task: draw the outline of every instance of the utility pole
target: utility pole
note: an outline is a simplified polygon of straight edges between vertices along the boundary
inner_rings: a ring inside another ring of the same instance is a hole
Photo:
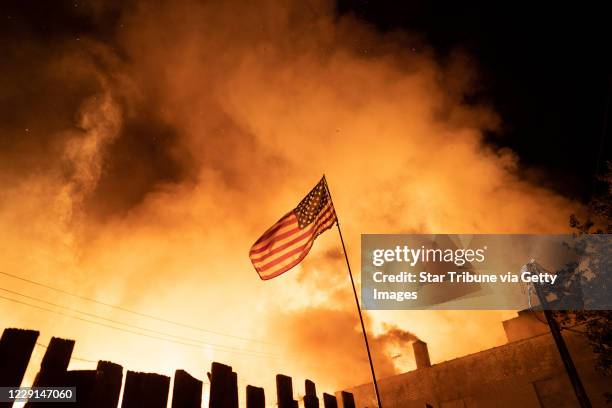
[[[533,285],[554,340],[572,386],[576,397],[579,403],[581,408],[593,408],[585,390],[564,339],[563,339],[559,325],[550,309],[545,295],[539,283],[534,283]],[[529,271],[533,273],[541,273],[541,267],[533,260],[526,265]]]

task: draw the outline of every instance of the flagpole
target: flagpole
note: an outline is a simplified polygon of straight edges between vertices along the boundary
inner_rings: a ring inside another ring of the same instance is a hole
[[[349,274],[350,279],[360,321],[363,334],[373,380],[378,407],[382,408],[380,396],[376,377],[372,359],[367,335],[361,310],[357,293],[348,257],[339,222],[338,216],[336,212],[336,223],[345,259]],[[325,176],[323,176],[326,189],[333,207],[333,200]],[[334,208],[334,213],[335,211],[335,205]]]

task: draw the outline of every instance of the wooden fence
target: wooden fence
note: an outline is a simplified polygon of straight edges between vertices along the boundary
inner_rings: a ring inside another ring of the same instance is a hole
[[[27,408],[39,405],[47,408],[65,406],[73,408],[118,408],[123,377],[123,367],[111,362],[99,361],[95,370],[67,370],[74,346],[75,341],[52,337],[49,343],[33,385],[39,387],[65,386],[76,387],[76,402],[72,403],[25,403]],[[38,331],[9,328],[5,329],[0,340],[0,386],[11,387],[19,387],[22,381],[39,335]],[[170,377],[158,374],[127,371],[120,408],[166,408],[169,396]],[[214,361],[209,374],[210,384],[209,408],[238,408],[238,394],[237,373],[229,366]],[[176,370],[171,401],[172,408],[200,408],[202,404],[202,392],[203,382],[193,377],[184,370]],[[292,377],[278,374],[276,378],[277,407],[282,408],[298,408],[298,401],[293,399]],[[246,385],[246,408],[262,408],[266,407],[264,389],[254,386]],[[319,408],[320,404],[313,381],[306,380],[305,385],[304,408]],[[341,392],[341,402],[343,408],[355,408],[353,394],[346,392]],[[323,408],[338,408],[338,402],[335,396],[323,393]],[[0,402],[0,408],[10,408],[12,403]]]

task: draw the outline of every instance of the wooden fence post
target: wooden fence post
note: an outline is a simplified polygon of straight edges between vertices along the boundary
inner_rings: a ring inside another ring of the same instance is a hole
[[[237,373],[232,371],[230,379],[230,388],[231,392],[230,394],[231,398],[230,402],[231,404],[231,408],[238,408],[238,402],[239,404],[238,395],[238,380]]]
[[[277,397],[278,408],[295,408],[295,403],[298,402],[293,400],[292,378],[284,375],[279,374],[276,375]]]
[[[65,385],[67,370],[75,343],[74,340],[70,340],[52,337],[48,345],[40,366],[40,370],[36,376],[33,385],[35,387],[46,387],[61,386]],[[55,406],[60,406],[60,403],[27,402],[25,405],[26,408],[37,406],[44,406],[49,408]]]
[[[237,374],[233,372],[231,367],[226,365],[215,362],[212,363],[210,378],[210,393],[209,408],[238,408]]]
[[[32,354],[37,339],[39,335],[38,331],[18,329],[14,328],[6,328],[3,332],[0,342],[0,386],[15,387],[20,386]],[[0,408],[9,408],[12,404],[8,402],[0,402]]]
[[[335,396],[325,393],[323,395],[324,408],[338,408],[337,400]]]
[[[42,387],[65,386],[76,387],[76,403],[70,403],[76,408],[117,408],[122,383],[123,369],[119,364],[99,360],[96,370],[67,370],[74,347],[75,341],[52,337],[41,362],[39,371],[35,378],[33,386]],[[0,386],[20,386],[39,334],[36,330],[5,329],[0,340]],[[127,371],[121,408],[167,408],[170,378],[159,374]],[[238,377],[231,367],[213,361],[210,376],[210,408],[238,408]],[[193,377],[183,370],[175,370],[172,400],[172,408],[197,408],[201,407],[203,382]],[[298,408],[298,401],[293,399],[292,377],[278,374],[276,378],[278,408]],[[265,408],[265,393],[263,388],[247,385],[246,390],[246,408]],[[319,408],[320,404],[317,396],[315,382],[306,379],[305,384],[304,408]],[[353,393],[341,391],[342,408],[355,408]],[[323,408],[338,408],[338,402],[335,396],[323,393]],[[12,404],[0,402],[0,408],[9,408]],[[39,403],[26,403],[28,408]],[[45,403],[49,407],[61,405]]]
[[[91,408],[117,408],[119,401],[121,387],[123,375],[123,366],[107,361],[99,361],[97,365],[95,385],[91,400]]]
[[[72,403],[67,403],[70,407],[79,408],[89,408],[92,400],[91,399],[95,384],[96,378],[96,370],[72,370],[66,372],[65,381],[61,386],[76,387],[76,402]]]
[[[343,391],[341,393],[342,403],[342,407],[345,408],[355,408],[355,403],[353,394],[349,392]]]
[[[40,370],[35,379],[34,386],[51,386],[62,385],[65,379],[66,370],[67,370],[75,343],[74,340],[70,340],[52,337],[42,360]]]
[[[313,381],[307,379],[305,382],[305,389],[304,404],[305,408],[319,408],[319,400],[316,394],[316,387]]]
[[[170,379],[169,377],[153,373],[145,373],[128,371],[126,377],[125,386],[121,408],[138,408],[142,407],[153,408],[166,408],[167,405]]]
[[[203,382],[193,377],[184,370],[175,370],[172,403],[172,408],[201,408],[202,390]]]
[[[263,388],[247,385],[246,390],[246,408],[265,408],[265,394]]]

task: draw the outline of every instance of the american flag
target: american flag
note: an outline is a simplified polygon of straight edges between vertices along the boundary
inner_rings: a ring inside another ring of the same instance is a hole
[[[251,261],[262,280],[267,280],[275,277],[291,269],[304,259],[311,248],[316,237],[326,230],[332,227],[337,220],[336,214],[327,188],[325,176],[298,205],[279,220],[262,235],[252,246],[249,254]]]

